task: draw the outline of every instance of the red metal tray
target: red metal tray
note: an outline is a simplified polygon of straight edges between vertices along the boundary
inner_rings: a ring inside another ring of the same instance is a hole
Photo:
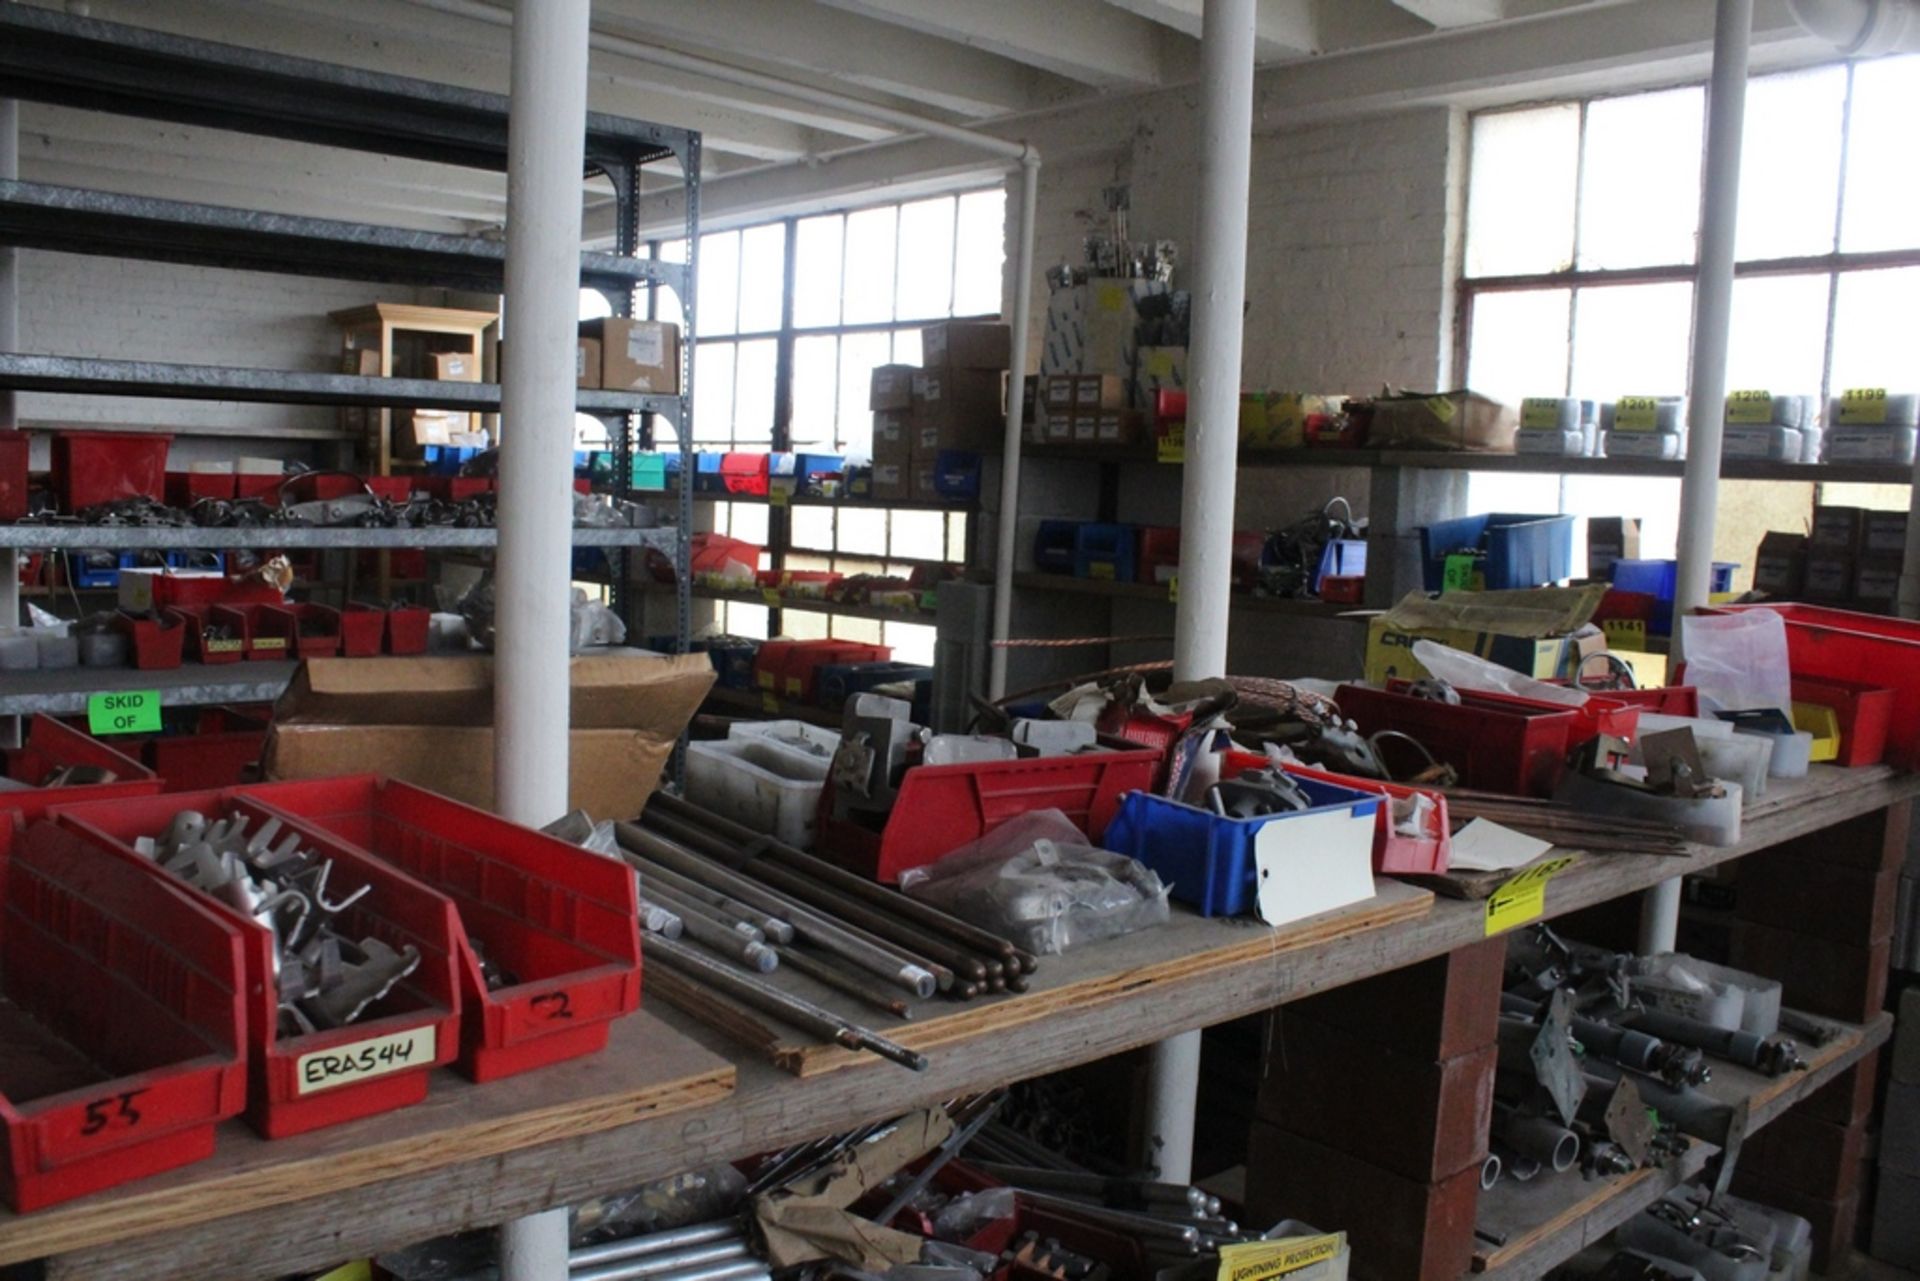
[[[1465,787],[1525,796],[1550,797],[1560,778],[1581,716],[1574,708],[1551,708],[1521,700],[1493,702],[1474,692],[1463,691],[1461,706],[1351,684],[1341,686],[1334,697],[1340,709],[1366,736],[1393,729],[1415,738],[1437,759],[1455,767]]]
[[[894,883],[905,870],[934,862],[1019,814],[1056,807],[1097,842],[1104,833],[1126,792],[1149,789],[1163,758],[1159,749],[1129,747],[1084,755],[909,768],[882,831],[833,817],[834,785],[830,778],[823,790],[818,817],[817,853],[881,883]]]
[[[156,795],[163,789],[162,779],[152,770],[108,744],[47,715],[37,715],[31,720],[25,746],[5,752],[6,777],[31,785],[34,790],[0,792],[0,817],[11,811],[27,821],[40,817],[51,807],[79,802]],[[117,775],[113,782],[46,788],[42,783],[57,769],[68,766],[99,766]]]
[[[255,827],[273,814],[238,788],[54,808],[50,817],[99,839],[110,854],[215,910],[242,932],[247,968],[248,1120],[265,1138],[281,1138],[409,1105],[425,1097],[430,1069],[451,1062],[458,1048],[460,1002],[454,964],[458,924],[450,900],[379,860],[301,824],[301,831],[336,860],[328,893],[342,896],[367,883],[374,890],[340,917],[341,932],[351,937],[376,936],[396,946],[409,942],[421,951],[420,967],[381,1002],[382,1014],[340,1028],[292,1037],[279,1037],[273,935],[266,927],[182,883],[131,849],[136,837],[160,834],[177,814],[191,809],[214,819],[244,812]]]
[[[0,825],[0,878],[6,886],[0,925],[0,991],[4,991],[5,1071],[0,1073],[0,1130],[4,1130],[6,1159],[0,1178],[8,1202],[17,1211],[35,1210],[211,1156],[217,1123],[240,1113],[245,1101],[243,953],[239,930],[144,871],[98,851],[85,835],[43,821],[20,833],[11,815]]]
[[[259,785],[244,790],[245,795],[397,865],[450,898],[459,912],[463,1010],[460,1069],[476,1081],[487,1081],[603,1049],[613,1020],[638,1008],[641,985],[635,877],[624,864],[408,784],[368,775]],[[516,981],[489,992],[475,952],[475,942]]]
[[[1416,788],[1396,783],[1354,777],[1301,765],[1287,765],[1284,770],[1291,774],[1380,796],[1391,802],[1378,808],[1373,863],[1375,874],[1439,874],[1447,871],[1450,857],[1450,827],[1444,793],[1436,789]],[[1432,803],[1423,836],[1410,836],[1397,832],[1392,800],[1424,796]],[[1221,759],[1221,778],[1234,778],[1244,771],[1269,767],[1267,757],[1248,752],[1228,751]]]
[[[137,616],[122,610],[113,614],[114,627],[127,636],[133,667],[139,670],[163,670],[181,667],[188,628],[183,621],[169,612],[163,612],[160,617]]]

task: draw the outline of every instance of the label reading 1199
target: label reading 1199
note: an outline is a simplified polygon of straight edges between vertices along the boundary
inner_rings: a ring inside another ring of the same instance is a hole
[[[296,1094],[304,1095],[351,1084],[411,1068],[429,1066],[435,1059],[436,1028],[427,1026],[302,1055],[296,1061]]]

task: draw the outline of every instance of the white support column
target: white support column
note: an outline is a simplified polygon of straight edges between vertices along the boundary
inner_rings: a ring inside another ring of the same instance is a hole
[[[1004,642],[1011,634],[1012,590],[1018,535],[1019,488],[1025,419],[1024,384],[1028,370],[1035,234],[1040,167],[1039,154],[1029,147],[1021,158],[1019,218],[1017,228],[1015,287],[1011,325],[1011,353],[999,511],[997,516],[995,573],[991,639]],[[1005,695],[1008,652],[996,645],[989,652],[989,698],[998,699]]]
[[[1707,603],[1713,558],[1726,391],[1726,376],[1738,211],[1742,140],[1754,0],[1718,0],[1708,123],[1705,184],[1695,302],[1687,452],[1681,494],[1675,617]],[[1642,900],[1641,951],[1672,949],[1681,897],[1678,879],[1659,885]],[[1683,659],[1683,628],[1675,628],[1673,660]]]
[[[505,326],[509,335],[504,365],[496,569],[495,806],[509,819],[539,826],[567,809],[569,730],[569,625],[575,348],[590,0],[516,0],[512,35],[505,280]],[[508,1223],[500,1233],[503,1281],[565,1281],[569,1223],[564,1207]]]
[[[0,353],[20,350],[18,294],[19,286],[19,251],[13,245],[0,245]],[[0,550],[0,626],[17,626],[21,621],[17,551],[10,549]],[[18,101],[0,98],[0,179],[18,179]],[[9,389],[0,389],[0,430],[12,430],[18,427],[17,394]]]
[[[1176,680],[1224,676],[1227,660],[1247,250],[1256,0],[1209,0],[1204,9],[1202,35],[1202,125],[1186,448],[1182,494],[1182,530],[1174,666]],[[1190,1177],[1201,1036],[1196,1030],[1154,1045],[1149,1070],[1148,1162],[1163,1181],[1186,1182]]]

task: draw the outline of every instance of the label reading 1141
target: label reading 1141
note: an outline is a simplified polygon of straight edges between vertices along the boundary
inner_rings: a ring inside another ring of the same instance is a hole
[[[435,1058],[436,1029],[431,1025],[302,1055],[296,1061],[296,1094],[303,1095],[348,1085],[411,1068],[431,1066]]]
[[[1659,403],[1656,397],[1634,396],[1623,396],[1617,400],[1615,406],[1614,429],[1631,432],[1651,432],[1657,429]]]

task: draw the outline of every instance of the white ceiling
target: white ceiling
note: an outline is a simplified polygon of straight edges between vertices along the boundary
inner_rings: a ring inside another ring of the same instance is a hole
[[[1200,0],[594,0],[595,36],[676,50],[952,123],[1003,128],[1030,114],[1190,83],[1198,76]],[[1641,59],[1654,54],[1637,30],[1695,56],[1711,26],[1712,0],[1260,0],[1257,59],[1265,67],[1263,120],[1275,125],[1271,102],[1299,96],[1303,114],[1371,93],[1383,105],[1415,100],[1421,92],[1460,94],[1502,79],[1484,66],[1489,49],[1535,75],[1563,63],[1602,66],[1595,40],[1615,39]],[[505,207],[500,176],[26,104],[22,105],[22,177],[33,180],[448,230],[497,225]],[[170,32],[497,91],[507,84],[509,32],[498,24],[437,11],[425,0],[158,0],[32,1]],[[709,181],[779,167],[801,174],[824,158],[888,143],[902,132],[843,111],[732,86],[596,47],[589,94],[594,109],[702,130]],[[1762,33],[1783,21],[1784,0],[1762,0]],[[483,0],[504,12],[511,0]]]

